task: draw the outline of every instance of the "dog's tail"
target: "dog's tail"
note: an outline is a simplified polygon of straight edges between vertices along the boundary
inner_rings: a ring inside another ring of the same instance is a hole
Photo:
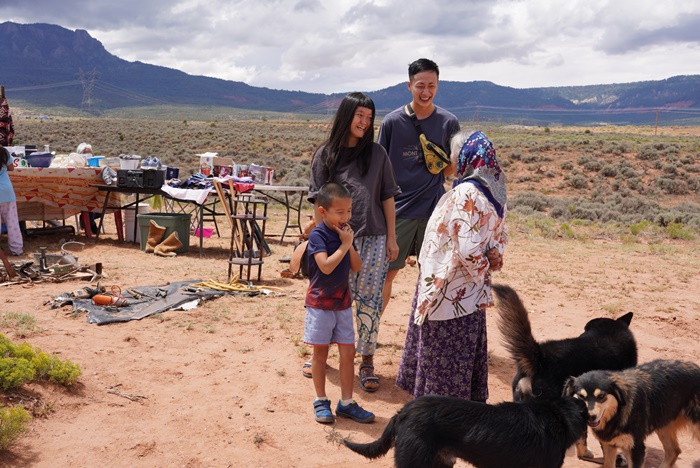
[[[375,459],[384,455],[394,446],[395,436],[395,427],[397,415],[395,415],[390,420],[380,438],[373,442],[364,444],[352,442],[346,439],[343,440],[344,444],[353,451],[370,459]]]
[[[519,368],[528,375],[533,375],[536,370],[540,352],[538,344],[532,334],[528,313],[518,295],[511,287],[504,285],[493,285],[492,289],[498,299],[497,306],[499,313],[498,327],[502,335],[505,348],[517,362]]]

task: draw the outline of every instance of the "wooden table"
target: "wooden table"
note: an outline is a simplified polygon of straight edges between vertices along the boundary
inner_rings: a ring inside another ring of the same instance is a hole
[[[9,175],[16,195],[19,221],[34,220],[46,221],[60,219],[64,220],[74,215],[81,214],[86,236],[90,237],[91,233],[88,213],[104,213],[101,197],[98,189],[92,184],[103,183],[100,168],[40,168],[16,167]],[[121,198],[113,200],[115,209],[121,202]]]

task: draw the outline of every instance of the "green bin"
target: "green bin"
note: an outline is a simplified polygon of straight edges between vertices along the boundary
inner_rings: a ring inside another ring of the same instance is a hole
[[[172,232],[177,231],[179,239],[183,246],[174,252],[179,253],[183,253],[189,251],[190,228],[191,214],[181,213],[182,214],[155,212],[149,213],[137,214],[140,237],[140,249],[145,251],[147,243],[151,219],[159,225],[166,228],[163,239],[167,238]]]

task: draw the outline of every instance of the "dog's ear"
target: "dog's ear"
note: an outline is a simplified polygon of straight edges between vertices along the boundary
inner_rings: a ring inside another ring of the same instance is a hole
[[[574,391],[575,377],[568,377],[564,383],[562,394],[563,397],[567,397],[573,396]]]
[[[626,401],[625,394],[624,390],[618,385],[618,383],[613,381],[611,384],[612,393],[617,400],[618,402],[618,407],[621,407],[626,405]]]
[[[624,323],[629,327],[630,324],[633,317],[633,312],[628,312],[628,313],[616,319],[619,322]]]

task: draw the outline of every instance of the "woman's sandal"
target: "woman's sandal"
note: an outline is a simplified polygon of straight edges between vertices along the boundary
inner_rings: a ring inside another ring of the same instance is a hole
[[[302,369],[302,374],[303,376],[308,378],[312,378],[311,367],[311,361],[308,361],[303,364]]]
[[[360,379],[360,386],[364,391],[369,392],[376,392],[379,388],[379,378],[374,375],[374,366],[370,364],[360,364],[358,375]],[[368,387],[366,384],[370,382],[378,384],[376,387]],[[363,370],[367,369],[369,371],[363,374]],[[367,375],[371,373],[373,375]]]

